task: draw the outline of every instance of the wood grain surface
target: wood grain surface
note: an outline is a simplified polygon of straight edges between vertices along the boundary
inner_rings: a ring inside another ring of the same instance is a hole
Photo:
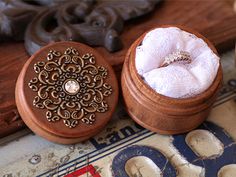
[[[115,70],[120,71],[126,53],[130,45],[142,34],[146,31],[160,24],[182,24],[197,30],[211,40],[219,51],[223,51],[233,46],[236,39],[236,17],[232,7],[226,1],[212,0],[197,1],[187,0],[166,0],[155,9],[152,13],[138,19],[133,20],[126,23],[124,31],[121,35],[123,46],[123,50],[113,53],[108,53],[105,48],[98,47],[97,50],[113,65]],[[14,42],[0,43],[0,137],[3,137],[19,130],[25,127],[24,123],[21,120],[16,108],[15,103],[14,93],[16,80],[22,67],[29,57],[24,48],[23,42],[18,43]]]

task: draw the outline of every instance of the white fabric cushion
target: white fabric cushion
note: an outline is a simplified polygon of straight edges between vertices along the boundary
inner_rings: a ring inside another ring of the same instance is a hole
[[[208,46],[206,42],[192,34],[175,27],[170,27],[168,28],[157,28],[147,33],[143,40],[141,45],[136,48],[136,55],[135,62],[138,73],[143,77],[147,84],[151,86],[155,91],[161,94],[169,97],[178,98],[183,98],[192,97],[197,95],[203,92],[211,85],[215,78],[218,70],[219,64],[219,58]],[[174,52],[179,51],[184,51],[189,52],[192,60],[190,64],[185,63],[181,63],[175,62],[165,67],[160,67],[163,63],[165,57]]]

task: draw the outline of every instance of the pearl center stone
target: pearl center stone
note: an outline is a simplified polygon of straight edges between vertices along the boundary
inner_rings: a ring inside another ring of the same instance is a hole
[[[80,87],[79,83],[75,80],[69,80],[65,82],[64,87],[67,93],[68,92],[70,94],[75,94],[79,91]]]

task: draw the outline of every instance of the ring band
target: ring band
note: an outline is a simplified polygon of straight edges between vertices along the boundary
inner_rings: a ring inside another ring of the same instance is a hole
[[[191,64],[192,59],[191,61],[190,53],[185,51],[179,51],[179,50],[175,52],[168,55],[164,58],[164,61],[162,65],[161,66],[161,67],[165,67],[171,64],[172,63],[179,61],[183,61],[189,64],[190,62]]]

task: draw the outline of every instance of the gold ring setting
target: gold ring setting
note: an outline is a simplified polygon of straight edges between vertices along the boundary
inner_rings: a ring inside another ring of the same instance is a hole
[[[164,61],[162,65],[161,66],[161,67],[165,67],[171,64],[171,63],[178,62],[180,61],[188,64],[191,63],[192,59],[191,61],[190,53],[186,51],[179,50],[177,51],[172,53],[168,55],[164,58]]]

